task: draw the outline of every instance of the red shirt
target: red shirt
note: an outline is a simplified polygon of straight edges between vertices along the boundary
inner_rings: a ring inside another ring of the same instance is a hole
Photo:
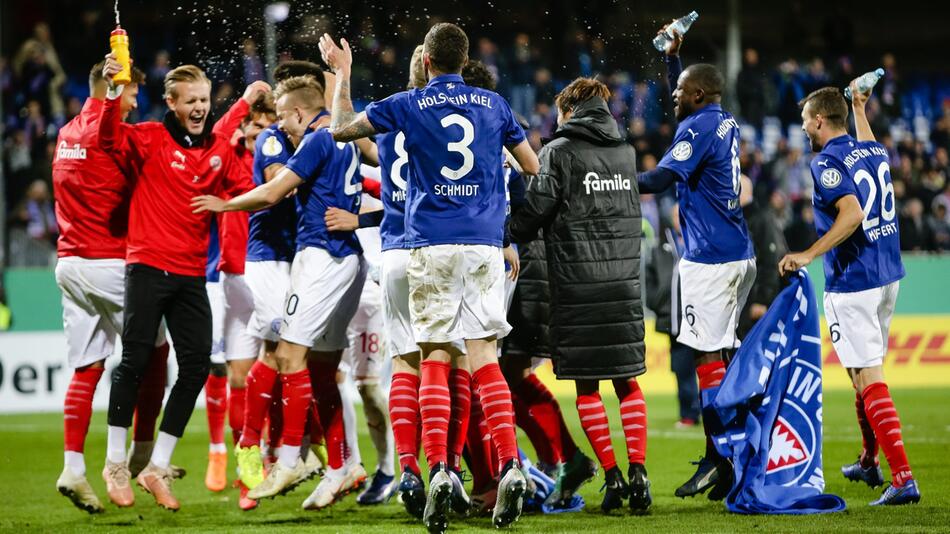
[[[125,176],[109,155],[100,148],[98,140],[100,119],[103,106],[103,100],[87,98],[79,115],[64,126],[59,132],[52,168],[56,215],[60,230],[57,246],[59,257],[74,256],[93,259],[125,259],[129,208],[129,185]],[[121,123],[122,129],[129,126]]]
[[[249,212],[237,211],[219,214],[219,238],[221,253],[218,270],[230,274],[244,274],[247,251],[247,247],[249,228]],[[233,148],[240,162],[245,165],[248,173],[252,173],[253,153],[245,149],[244,145],[240,143]]]
[[[106,100],[99,131],[99,144],[123,169],[127,168],[136,178],[131,197],[126,262],[130,264],[143,264],[180,275],[205,276],[211,213],[192,214],[191,198],[201,195],[236,196],[253,188],[251,176],[230,145],[231,134],[247,114],[250,106],[240,98],[219,121],[204,142],[189,148],[178,143],[162,122],[146,122],[120,128],[119,102],[118,98]]]

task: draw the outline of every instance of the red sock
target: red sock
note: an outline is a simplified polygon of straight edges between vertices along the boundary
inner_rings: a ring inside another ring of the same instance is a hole
[[[86,367],[88,368],[75,370],[67,390],[64,403],[64,450],[83,453],[85,441],[91,417],[93,397],[98,383],[104,371],[103,367]]]
[[[427,461],[430,468],[447,461],[448,433],[449,422],[451,415],[451,398],[448,384],[450,371],[450,364],[431,360],[424,360],[421,365],[421,377],[419,394],[420,412],[422,423],[422,442]]]
[[[860,393],[856,391],[855,408],[859,426],[862,435],[863,447],[859,460],[862,467],[869,467],[878,465],[878,458],[879,446],[872,427],[865,412],[864,402]]]
[[[497,363],[490,363],[474,372],[473,381],[478,389],[481,404],[498,457],[499,465],[503,466],[510,461],[519,458],[514,422],[514,416],[510,391]]]
[[[283,405],[282,401],[283,393],[283,388],[280,380],[275,380],[272,390],[272,400],[266,409],[267,413],[268,425],[267,439],[268,445],[272,452],[275,452],[281,443],[283,428]]]
[[[528,402],[523,399],[520,394],[513,390],[511,393],[516,425],[526,434],[536,453],[539,462],[554,465],[560,461],[560,457],[554,450],[554,443],[541,424],[540,420],[534,416]]]
[[[252,366],[247,376],[245,394],[244,424],[241,433],[239,446],[243,448],[260,445],[261,434],[265,417],[273,401],[280,403],[280,397],[272,397],[275,388],[275,384],[279,384],[277,371],[261,361],[256,361]]]
[[[227,388],[228,382],[226,376],[217,376],[210,373],[207,378],[205,386],[206,408],[207,417],[210,441],[211,444],[224,444],[224,434],[225,420],[228,409],[227,402]]]
[[[156,423],[161,412],[167,379],[167,362],[169,351],[169,344],[165,343],[154,349],[150,357],[149,363],[138,392],[133,433],[133,441],[142,442],[149,442],[155,440],[155,433]]]
[[[313,387],[318,417],[316,424],[322,427],[322,433],[326,442],[328,462],[330,469],[338,469],[342,468],[346,455],[346,443],[342,401],[336,378],[338,365],[324,361],[313,360],[308,362],[309,379]],[[288,423],[285,416],[285,435]]]
[[[447,448],[448,467],[459,471],[461,467],[462,452],[465,444],[468,429],[471,410],[471,374],[465,369],[451,369],[449,377],[449,382],[452,400],[450,421],[452,422],[448,429]]]
[[[623,382],[617,392],[620,403],[620,411],[626,443],[629,463],[645,464],[647,437],[647,428],[646,405],[643,393],[636,379],[631,378]]]
[[[239,388],[230,388],[228,403],[228,417],[229,423],[232,433],[233,444],[237,445],[240,441],[241,431],[244,425],[244,418],[246,399],[246,387]]]
[[[900,420],[886,384],[882,382],[876,382],[866,387],[861,395],[864,402],[865,412],[888,462],[892,475],[892,485],[900,487],[907,481],[913,479],[902,438]]]
[[[395,446],[399,459],[401,469],[404,473],[407,469],[419,475],[418,454],[419,442],[418,437],[419,417],[419,377],[410,373],[399,372],[393,375],[391,384],[389,402],[389,411],[394,436]]]
[[[535,420],[548,438],[553,454],[553,463],[564,462],[572,458],[577,453],[577,448],[569,431],[558,403],[548,388],[533,372],[520,382],[517,388],[517,395],[529,405],[529,411],[531,418]]]
[[[480,403],[477,389],[472,396],[469,424],[466,443],[469,454],[469,469],[472,474],[473,492],[480,493],[486,491],[495,483],[495,479],[498,475],[496,468],[498,463],[491,437]]]
[[[599,391],[588,395],[577,395],[576,406],[582,427],[602,467],[606,471],[612,469],[617,464],[612,446],[608,419]]]
[[[697,367],[697,374],[701,391],[713,388],[719,387],[724,376],[726,367],[724,361],[715,361]],[[713,445],[711,437],[705,423],[705,418],[703,421],[704,432],[706,437],[706,451],[705,456],[708,458],[716,458],[720,456]]]
[[[313,396],[311,384],[308,372],[304,370],[292,373],[280,373],[283,395],[282,399],[283,407],[283,442],[289,446],[301,446],[303,438],[307,415]]]

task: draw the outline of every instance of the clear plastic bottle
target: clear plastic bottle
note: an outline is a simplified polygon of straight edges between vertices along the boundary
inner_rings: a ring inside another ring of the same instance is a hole
[[[692,11],[687,15],[676,20],[665,29],[667,30],[656,36],[653,41],[654,47],[659,51],[664,52],[673,39],[672,31],[675,30],[682,36],[688,31],[691,26],[699,17],[697,11]]]
[[[868,72],[859,77],[856,82],[857,89],[861,93],[868,93],[885,74],[884,68],[878,68],[873,71]],[[844,95],[849,101],[853,97],[850,86],[844,89]]]

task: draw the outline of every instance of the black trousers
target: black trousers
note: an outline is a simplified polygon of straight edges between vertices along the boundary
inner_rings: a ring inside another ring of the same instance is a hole
[[[181,437],[193,411],[196,400],[206,381],[209,370],[212,339],[211,312],[203,276],[186,276],[173,274],[142,264],[134,264],[126,266],[124,323],[122,337],[123,349],[122,358],[113,375],[107,423],[111,426],[131,427],[139,388],[154,348],[155,333],[164,317],[174,345],[178,366],[178,376],[166,404],[160,430],[177,437]]]

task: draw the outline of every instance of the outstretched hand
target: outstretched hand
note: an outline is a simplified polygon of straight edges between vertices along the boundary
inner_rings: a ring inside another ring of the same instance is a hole
[[[678,55],[681,46],[683,42],[683,35],[674,29],[670,29],[670,33],[673,37],[666,49],[666,54],[670,56],[674,56]],[[657,35],[664,34],[669,26],[676,20],[674,19],[669,23],[664,25],[657,33]]]
[[[262,95],[271,92],[271,86],[265,82],[259,80],[253,82],[247,86],[242,97],[248,104],[253,104]]]
[[[870,90],[865,93],[860,92],[857,86],[857,78],[852,80],[849,85],[851,93],[851,98],[853,106],[856,110],[863,110],[871,94]]]
[[[319,40],[319,47],[323,61],[336,73],[341,71],[348,72],[352,64],[352,53],[346,38],[340,40],[340,47],[335,43],[329,34],[325,33]]]
[[[790,253],[784,256],[780,261],[778,265],[778,268],[780,276],[785,276],[786,274],[795,272],[811,263],[814,258],[809,254],[805,252],[800,252],[796,253]]]
[[[192,198],[191,206],[193,209],[193,213],[211,212],[218,213],[225,211],[226,201],[218,197],[211,195],[200,195]]]

